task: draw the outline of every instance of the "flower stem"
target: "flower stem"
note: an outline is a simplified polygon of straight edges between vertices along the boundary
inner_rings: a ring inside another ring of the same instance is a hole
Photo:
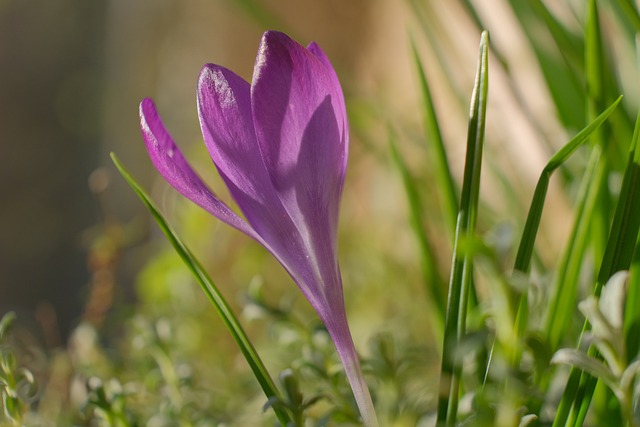
[[[379,426],[371,396],[362,371],[358,355],[349,329],[347,323],[345,314],[343,317],[343,321],[336,324],[335,318],[333,322],[326,322],[327,329],[332,338],[339,356],[343,365],[352,390],[365,427],[377,427]]]

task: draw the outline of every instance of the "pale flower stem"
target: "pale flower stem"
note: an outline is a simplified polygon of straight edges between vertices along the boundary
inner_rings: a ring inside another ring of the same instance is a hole
[[[329,332],[332,337],[352,390],[365,427],[377,427],[379,426],[371,396],[363,374],[353,340],[345,319],[343,324],[336,328],[328,327]]]

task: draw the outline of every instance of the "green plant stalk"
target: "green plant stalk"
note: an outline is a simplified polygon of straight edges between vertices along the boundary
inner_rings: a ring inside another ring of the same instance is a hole
[[[258,354],[225,299],[199,262],[194,256],[169,225],[151,199],[121,163],[113,152],[111,158],[120,173],[148,209],[157,223],[185,264],[194,276],[222,319],[249,365],[253,373],[267,398],[277,398],[282,399],[273,381]],[[290,414],[280,408],[273,407],[278,419],[283,426],[288,426],[291,421]]]
[[[456,422],[462,369],[457,360],[459,345],[466,332],[466,323],[467,307],[473,272],[472,255],[466,251],[459,251],[461,241],[469,242],[475,234],[479,196],[479,188],[485,125],[488,88],[488,64],[489,34],[485,31],[481,35],[478,66],[471,103],[467,142],[467,148],[460,206],[457,221],[445,325],[442,365],[440,379],[440,391],[437,416],[437,426],[453,426]]]

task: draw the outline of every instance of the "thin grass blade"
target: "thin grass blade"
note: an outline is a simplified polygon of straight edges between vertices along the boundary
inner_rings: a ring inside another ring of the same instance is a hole
[[[536,238],[540,223],[551,176],[555,170],[559,167],[581,146],[586,142],[589,138],[606,120],[622,100],[622,95],[616,101],[603,112],[591,123],[560,149],[549,161],[543,170],[536,186],[514,264],[514,271],[519,271],[523,273],[528,273],[530,268]],[[517,310],[516,321],[516,335],[518,339],[523,336],[528,320],[528,299],[526,291],[514,299],[516,306],[512,309]],[[520,352],[513,355],[513,363],[517,365]]]
[[[586,142],[589,138],[606,120],[622,100],[622,95],[585,128],[581,131],[558,151],[549,161],[542,172],[535,190],[514,264],[514,269],[525,273],[529,271],[534,247],[535,239],[539,227],[550,178],[553,172],[565,162],[575,151],[578,148]]]
[[[204,269],[194,256],[169,225],[151,199],[121,163],[113,152],[111,158],[120,173],[148,209],[157,223],[185,264],[194,276],[222,319],[249,365],[268,400],[273,398],[282,399],[273,381],[255,349],[226,301]],[[281,408],[271,405],[278,419],[283,426],[288,426],[291,421],[289,414]]]
[[[475,234],[479,199],[479,189],[485,126],[488,88],[488,66],[489,34],[485,31],[481,36],[478,66],[471,103],[467,141],[467,148],[460,205],[457,222],[448,298],[440,382],[440,396],[438,405],[437,426],[452,426],[456,424],[462,367],[455,360],[459,345],[466,332],[467,305],[473,280],[473,259],[469,252],[459,250],[463,241],[469,242]]]
[[[637,6],[635,6],[632,0],[616,0],[612,2],[615,8],[622,20],[626,21],[631,27],[631,31],[636,33],[640,31],[640,14],[638,11]]]
[[[637,357],[640,347],[640,235],[639,233],[629,271],[628,286],[628,292],[625,313],[625,321],[624,328],[627,345],[627,361],[630,362]],[[640,112],[637,117],[633,142],[633,164],[630,173],[629,187],[640,186]],[[631,204],[630,208],[635,209],[635,218],[640,217],[640,203],[637,199],[635,205]],[[636,187],[630,191],[640,192]]]
[[[622,185],[606,247],[593,294],[598,296],[603,286],[615,272],[629,269],[632,263],[635,248],[638,240],[640,227],[640,156],[638,152],[640,130],[640,115],[636,127],[629,155],[629,159],[623,180]],[[572,401],[572,409],[568,416],[566,425],[577,427],[584,423],[598,379],[593,377],[587,373],[575,368],[571,370],[570,381],[575,384],[579,381],[579,385],[573,398],[566,391],[563,400]],[[598,357],[596,350],[589,350],[594,357]],[[586,321],[582,333],[590,328]]]

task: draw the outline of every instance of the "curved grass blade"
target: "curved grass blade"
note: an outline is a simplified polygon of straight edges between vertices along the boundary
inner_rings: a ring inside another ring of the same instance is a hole
[[[462,339],[466,331],[467,304],[473,280],[473,255],[467,251],[459,250],[462,242],[469,242],[475,234],[479,197],[480,176],[484,141],[488,87],[488,66],[489,34],[485,31],[481,35],[478,66],[471,103],[467,140],[467,147],[460,206],[458,212],[448,299],[445,326],[442,364],[440,379],[440,394],[437,415],[437,426],[452,426],[456,424],[462,367],[455,359]]]
[[[185,264],[197,280],[204,292],[215,308],[243,354],[268,400],[275,398],[282,399],[274,382],[236,317],[215,284],[198,261],[169,225],[153,202],[150,198],[120,162],[115,154],[111,153],[112,160],[120,173],[148,209],[157,223]],[[291,421],[290,415],[280,407],[272,406],[280,423],[284,426],[288,426]]]
[[[616,101],[603,112],[591,123],[560,149],[548,162],[541,173],[540,177],[536,186],[514,264],[514,271],[519,271],[525,273],[529,273],[536,238],[540,223],[551,176],[555,170],[559,167],[581,146],[586,142],[589,138],[607,119],[622,100],[622,95]],[[528,321],[528,302],[527,293],[525,292],[515,298],[514,310],[517,309],[516,324],[516,331],[517,337],[522,337]],[[567,307],[555,301],[554,308]],[[519,354],[514,354],[514,363],[518,361]]]
[[[622,100],[622,96],[619,96],[617,100],[604,111],[593,121],[573,138],[554,155],[545,166],[542,172],[536,187],[514,264],[514,269],[525,273],[529,271],[535,240],[540,222],[551,175],[560,166],[572,155],[574,151],[587,141],[594,131],[600,127]]]

